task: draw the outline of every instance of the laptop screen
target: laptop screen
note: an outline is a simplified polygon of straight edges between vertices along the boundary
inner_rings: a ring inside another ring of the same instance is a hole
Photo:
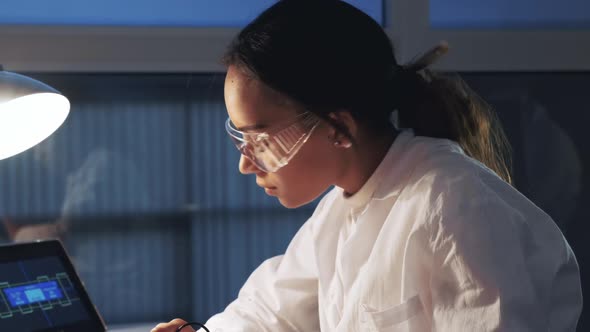
[[[57,241],[46,241],[33,243],[4,246],[0,247],[0,331],[23,332],[47,332],[94,331],[101,332],[105,330],[104,325],[99,317],[61,244]]]

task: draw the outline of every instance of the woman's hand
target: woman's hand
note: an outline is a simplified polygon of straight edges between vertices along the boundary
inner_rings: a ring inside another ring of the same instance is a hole
[[[187,322],[179,318],[177,318],[167,323],[162,323],[158,324],[155,328],[150,331],[152,332],[176,332],[178,327],[179,327]],[[189,326],[183,328],[181,332],[195,332],[195,330]]]

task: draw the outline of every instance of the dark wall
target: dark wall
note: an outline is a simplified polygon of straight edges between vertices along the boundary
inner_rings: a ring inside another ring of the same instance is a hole
[[[515,184],[517,188],[552,217],[561,229],[574,251],[580,266],[582,283],[584,294],[590,289],[590,242],[587,238],[590,234],[590,210],[586,205],[590,198],[590,140],[588,135],[590,126],[590,103],[589,99],[590,73],[466,73],[462,77],[495,108],[500,117],[513,148]],[[590,310],[584,310],[577,331],[590,331]]]

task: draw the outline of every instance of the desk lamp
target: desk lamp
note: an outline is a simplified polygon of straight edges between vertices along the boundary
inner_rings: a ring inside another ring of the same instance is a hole
[[[55,131],[65,120],[69,112],[70,106],[68,99],[55,89],[41,82],[26,76],[5,71],[0,64],[0,159],[4,159],[17,154],[41,142]]]

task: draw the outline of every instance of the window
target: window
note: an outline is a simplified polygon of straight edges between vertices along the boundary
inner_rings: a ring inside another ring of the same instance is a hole
[[[266,8],[272,5],[277,0],[258,0],[254,1],[234,0],[201,1],[185,0],[128,0],[124,2],[113,0],[92,1],[54,0],[50,2],[41,0],[4,0],[0,17],[0,24],[35,25],[66,25],[85,26],[89,25],[108,26],[153,26],[172,27],[176,26],[191,27],[239,27],[245,25]],[[382,0],[349,0],[349,2],[366,12],[382,24]]]
[[[590,27],[590,2],[583,0],[567,0],[563,1],[549,0],[502,0],[479,2],[464,0],[430,0],[430,20],[432,28],[445,28],[468,29],[476,28],[497,29],[528,29],[532,28],[547,29],[578,29]]]
[[[394,0],[393,22],[398,24],[392,29],[399,31],[398,40],[401,46],[398,51],[400,61],[407,61],[442,40],[449,41],[450,53],[437,64],[437,69],[456,71],[534,71],[590,70],[590,39],[588,2],[581,0],[570,0],[563,2],[545,0],[541,1],[523,0],[518,1],[468,2],[460,0],[447,1],[437,0]]]
[[[35,0],[5,0],[0,13],[0,43],[2,47],[2,63],[7,70],[26,72],[65,71],[74,72],[219,72],[224,70],[219,61],[222,54],[241,26],[275,0],[248,1],[232,0],[198,1],[180,0],[118,1],[114,0],[94,1],[95,6],[89,6],[88,1],[60,0],[51,1]],[[349,0],[355,5],[389,28],[391,20],[388,9],[390,0]],[[123,7],[121,3],[130,4]]]

